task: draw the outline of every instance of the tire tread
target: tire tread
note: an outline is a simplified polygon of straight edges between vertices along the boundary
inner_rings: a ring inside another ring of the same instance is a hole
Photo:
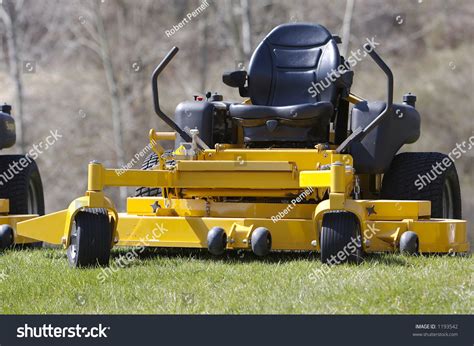
[[[138,197],[152,197],[161,196],[161,188],[139,187],[136,190],[135,196]],[[159,163],[159,159],[157,154],[154,152],[147,156],[142,165],[141,169],[144,170],[150,170],[156,165]]]
[[[432,165],[442,162],[444,158],[449,158],[447,155],[435,152],[408,152],[396,155],[388,171],[383,178],[381,194],[381,199],[404,200],[427,200],[431,201],[431,216],[437,218],[443,218],[442,196],[444,181],[447,178],[452,179],[454,200],[454,218],[458,219],[462,219],[461,200],[461,195],[457,173],[454,163],[449,167],[445,171],[429,184],[419,190],[415,184],[420,174],[427,174],[433,169]]]

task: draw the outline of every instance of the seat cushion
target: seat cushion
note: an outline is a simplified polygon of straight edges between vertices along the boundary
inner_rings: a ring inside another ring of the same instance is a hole
[[[244,136],[244,142],[249,145],[265,147],[269,143],[281,145],[294,145],[294,143],[299,143],[304,147],[310,147],[316,143],[324,143],[328,141],[329,126],[329,122],[333,112],[333,105],[329,102],[318,102],[320,103],[277,107],[256,105],[234,104],[230,105],[229,110],[230,115],[242,129]]]
[[[230,117],[244,120],[259,119],[265,121],[270,119],[303,120],[314,120],[324,118],[329,120],[333,113],[333,105],[329,102],[318,102],[318,103],[276,107],[276,106],[251,105],[241,104],[232,104],[229,108]]]

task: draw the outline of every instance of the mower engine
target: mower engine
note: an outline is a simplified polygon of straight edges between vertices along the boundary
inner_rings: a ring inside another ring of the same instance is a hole
[[[227,115],[230,102],[223,102],[223,96],[216,93],[212,94],[208,91],[207,96],[205,101],[203,97],[195,96],[193,101],[184,101],[177,106],[175,113],[175,120],[178,126],[186,131],[193,129],[198,130],[199,136],[206,145],[213,148],[218,143],[235,143],[237,135],[235,129],[232,125],[232,121]],[[176,148],[186,141],[179,135],[176,141]]]

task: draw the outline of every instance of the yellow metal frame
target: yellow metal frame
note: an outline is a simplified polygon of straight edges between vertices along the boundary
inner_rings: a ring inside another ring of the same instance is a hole
[[[14,240],[15,244],[24,244],[36,242],[36,240],[18,235],[17,235],[16,231],[17,225],[20,222],[28,220],[39,216],[35,214],[15,215],[10,215],[9,212],[10,211],[9,204],[9,199],[0,199],[0,225],[7,225],[11,226],[14,231]]]
[[[469,252],[466,221],[430,219],[430,201],[354,200],[351,196],[355,182],[352,156],[319,147],[312,149],[244,149],[226,145],[216,145],[216,148],[177,155],[175,166],[167,166],[162,156],[164,149],[158,144],[159,140],[176,140],[176,133],[159,133],[152,129],[149,134],[153,150],[160,156],[160,162],[151,170],[127,170],[118,175],[114,169],[106,169],[100,163],[92,162],[88,168],[88,188],[86,195],[73,201],[66,210],[18,223],[17,231],[20,236],[68,246],[72,223],[77,212],[89,208],[106,208],[114,225],[113,246],[145,246],[206,248],[207,231],[214,226],[222,227],[227,235],[229,249],[248,249],[251,234],[256,227],[268,227],[272,236],[272,250],[320,250],[319,235],[323,215],[330,210],[346,210],[356,215],[360,224],[363,247],[366,252],[397,251],[401,235],[409,230],[418,234],[421,253],[438,252]],[[118,213],[113,203],[102,193],[106,186],[130,186],[161,187],[164,197],[140,197],[128,198],[126,212]],[[237,197],[255,197],[256,203],[237,201]],[[231,203],[228,198],[236,200]]]

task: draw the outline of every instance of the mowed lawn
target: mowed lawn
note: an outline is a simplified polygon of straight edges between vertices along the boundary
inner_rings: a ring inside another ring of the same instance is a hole
[[[344,265],[333,267],[316,282],[310,280],[309,273],[322,267],[316,254],[302,253],[274,253],[264,259],[260,259],[247,252],[231,252],[219,259],[199,250],[147,250],[126,267],[117,270],[101,281],[98,277],[102,272],[102,268],[74,269],[68,267],[64,251],[57,249],[39,249],[35,250],[7,251],[0,254],[0,314],[41,314],[45,313],[88,314],[108,313],[113,314],[283,314],[405,314],[409,313],[432,314],[472,314],[474,310],[473,275],[474,261],[472,257],[433,256],[425,257],[412,257],[397,255],[379,255],[368,257],[362,265]],[[113,261],[125,255],[130,249],[113,250]]]

